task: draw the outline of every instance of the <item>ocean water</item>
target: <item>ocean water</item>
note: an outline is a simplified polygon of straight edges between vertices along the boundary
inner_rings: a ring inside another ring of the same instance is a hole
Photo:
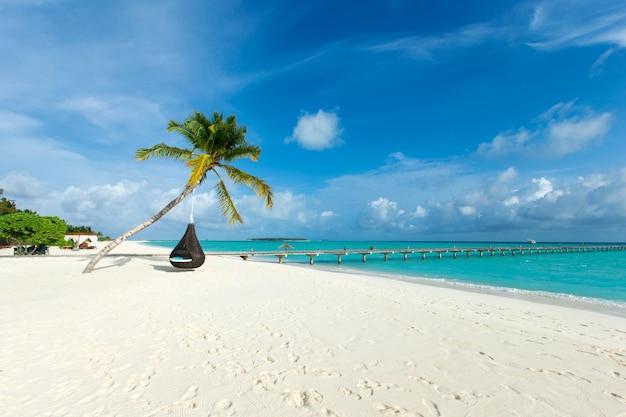
[[[420,253],[409,254],[406,261],[401,253],[390,254],[385,262],[383,254],[375,253],[367,256],[364,263],[361,254],[353,253],[342,257],[340,265],[336,255],[320,255],[314,258],[314,268],[383,276],[391,278],[442,285],[448,285],[478,291],[502,293],[508,295],[527,295],[597,305],[626,310],[626,251],[614,251],[546,253],[528,252],[530,247],[555,246],[579,246],[579,244],[547,243],[542,242],[535,245],[500,242],[426,242],[351,241],[200,241],[206,253],[228,253],[254,250],[256,255],[248,259],[254,261],[277,262],[277,257],[272,255],[259,255],[260,252],[282,250],[287,255],[282,262],[309,267],[309,256],[296,253],[300,251],[341,250],[394,249],[454,248],[521,247],[526,249],[525,254],[506,252],[503,257],[499,251],[493,256],[486,251],[481,258],[477,252],[472,252],[469,258],[460,252],[455,260],[450,252],[443,254],[441,259],[434,253],[428,254],[424,260]],[[173,248],[178,241],[151,241],[150,244]],[[600,245],[625,245],[613,243],[586,243],[587,246]],[[286,243],[293,248],[281,249]]]

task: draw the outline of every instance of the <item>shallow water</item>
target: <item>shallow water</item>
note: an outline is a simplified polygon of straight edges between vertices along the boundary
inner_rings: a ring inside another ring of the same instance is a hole
[[[626,251],[575,252],[530,254],[527,250],[523,256],[518,252],[513,256],[508,252],[503,256],[498,252],[492,257],[488,251],[481,258],[475,252],[468,258],[463,252],[455,260],[450,253],[444,254],[440,260],[436,254],[428,254],[424,260],[420,253],[409,254],[406,261],[401,253],[390,254],[386,262],[382,254],[368,255],[364,263],[360,254],[343,255],[341,264],[337,264],[337,255],[321,255],[314,258],[314,267],[349,272],[365,273],[409,280],[428,280],[432,283],[445,283],[477,290],[539,295],[564,300],[571,300],[626,309]],[[201,241],[205,252],[234,252],[254,250],[256,252],[280,250],[279,246],[289,244],[293,249],[282,249],[289,255],[283,259],[283,263],[309,265],[309,256],[292,254],[296,251],[370,249],[392,249],[504,247],[522,247],[529,248],[533,245],[501,242],[444,242],[314,241]],[[150,241],[151,244],[173,248],[177,241]],[[277,262],[277,257],[257,255],[250,259]],[[562,245],[541,242],[535,246]]]

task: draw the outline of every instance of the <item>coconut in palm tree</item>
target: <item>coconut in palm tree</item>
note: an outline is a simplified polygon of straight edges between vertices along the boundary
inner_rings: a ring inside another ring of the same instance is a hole
[[[196,111],[183,122],[169,121],[167,132],[177,132],[183,135],[190,145],[190,149],[180,148],[161,143],[149,148],[141,148],[136,151],[136,159],[142,161],[151,158],[163,158],[181,160],[190,170],[190,176],[181,194],[169,203],[161,210],[149,219],[131,229],[112,241],[93,257],[82,273],[90,273],[102,258],[126,239],[154,223],[187,197],[194,189],[205,181],[210,171],[217,177],[215,188],[223,214],[231,225],[243,220],[236,208],[224,181],[225,176],[235,183],[248,185],[259,197],[264,199],[267,208],[271,210],[273,194],[270,187],[266,182],[231,165],[236,159],[247,158],[256,162],[261,152],[260,147],[247,143],[245,139],[246,127],[238,125],[235,115],[228,116],[225,120],[222,114],[215,112],[210,120],[202,113]]]

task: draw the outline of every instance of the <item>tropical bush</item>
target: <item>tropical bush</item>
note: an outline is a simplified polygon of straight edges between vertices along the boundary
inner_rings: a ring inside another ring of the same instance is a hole
[[[0,238],[8,242],[13,245],[24,246],[42,245],[57,246],[64,246],[65,242],[64,237],[67,230],[67,225],[65,221],[55,216],[40,216],[35,213],[25,212],[18,212],[0,216]]]

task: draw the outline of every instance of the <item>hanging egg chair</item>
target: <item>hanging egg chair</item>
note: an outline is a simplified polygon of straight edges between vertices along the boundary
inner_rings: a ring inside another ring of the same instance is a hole
[[[171,253],[169,258],[170,262],[174,267],[181,268],[198,268],[205,262],[205,254],[197,238],[195,231],[195,225],[191,223],[188,224],[186,232]]]
[[[198,240],[195,230],[195,226],[193,220],[193,200],[195,196],[195,191],[192,200],[192,208],[190,218],[190,222],[187,227],[186,232],[170,254],[169,259],[171,265],[177,268],[186,268],[188,269],[201,267],[205,260],[205,254]]]

